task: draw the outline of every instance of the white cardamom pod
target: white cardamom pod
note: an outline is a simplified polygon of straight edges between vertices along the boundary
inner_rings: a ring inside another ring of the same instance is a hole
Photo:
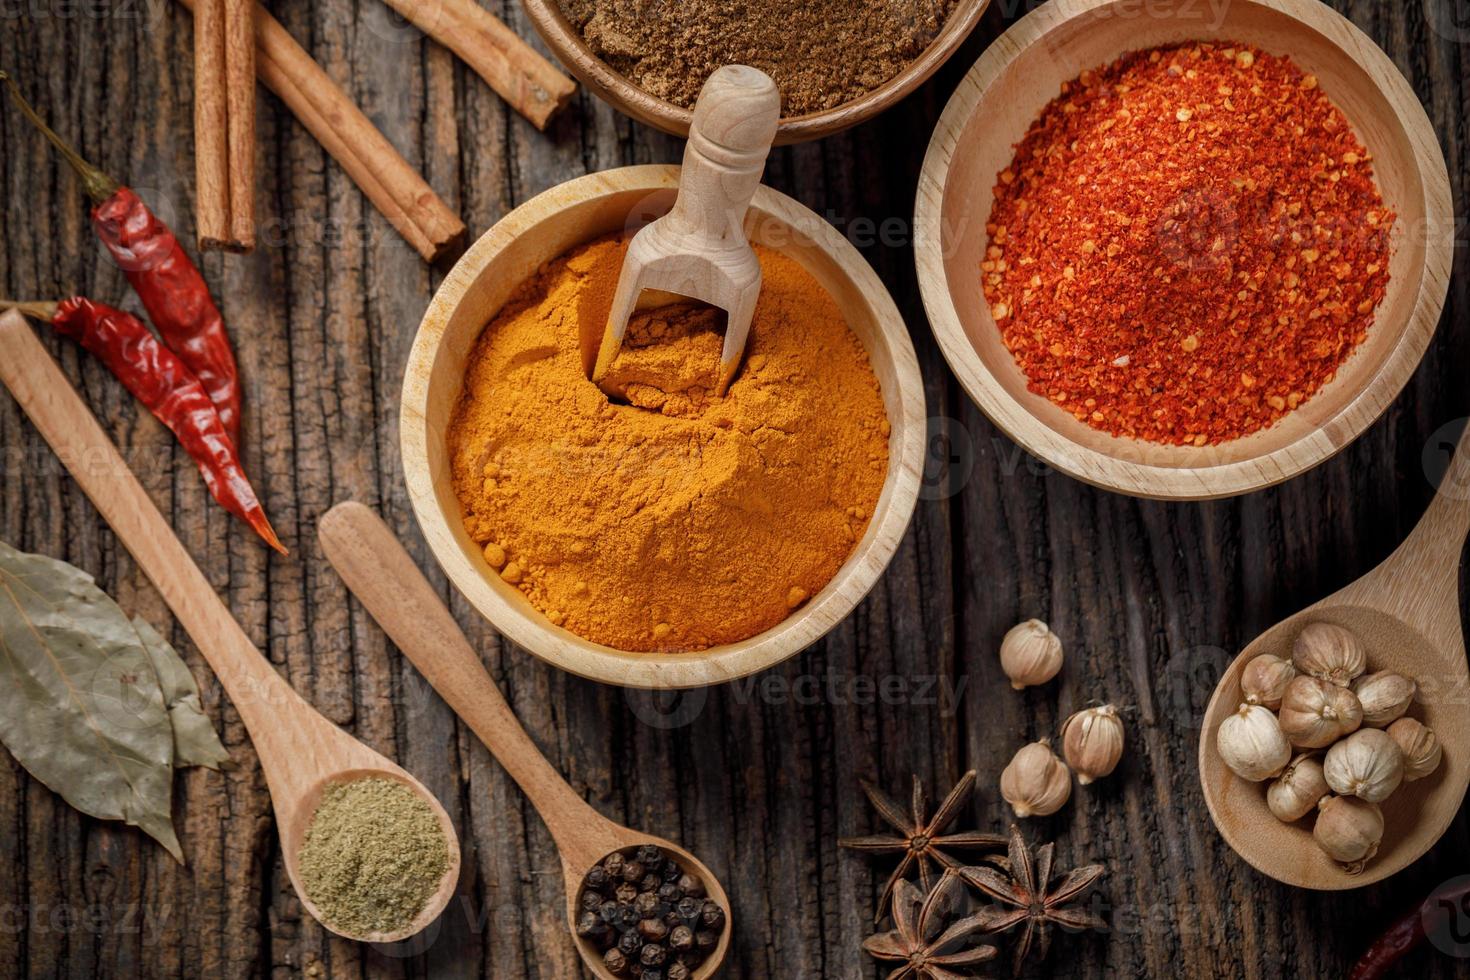
[[[1274,711],[1279,709],[1287,686],[1298,674],[1292,662],[1267,654],[1255,657],[1247,664],[1242,674],[1241,688],[1247,702],[1262,705]]]
[[[1379,671],[1358,678],[1353,684],[1352,688],[1362,707],[1363,723],[1372,727],[1385,728],[1405,714],[1417,693],[1417,685],[1414,680],[1390,671]]]
[[[1381,809],[1375,804],[1353,797],[1329,797],[1322,801],[1314,827],[1314,838],[1323,851],[1335,860],[1345,865],[1350,874],[1361,873],[1367,861],[1377,854],[1384,832],[1384,821]]]
[[[1362,710],[1356,696],[1350,689],[1313,676],[1298,676],[1288,684],[1279,711],[1280,727],[1292,745],[1303,748],[1326,748],[1345,735],[1358,730],[1362,720]]]
[[[1292,757],[1291,747],[1274,714],[1262,706],[1243,703],[1235,713],[1223,720],[1217,733],[1217,747],[1222,759],[1231,770],[1242,778],[1255,782],[1271,778],[1282,772]]]
[[[1293,649],[1293,662],[1298,672],[1345,687],[1366,669],[1367,656],[1364,646],[1351,631],[1331,623],[1319,622],[1306,626],[1296,640]]]
[[[1019,624],[1007,632],[1000,645],[1000,657],[1002,668],[1011,681],[1012,687],[1018,690],[1048,682],[1060,671],[1063,660],[1063,648],[1060,640],[1043,621],[1032,619]]]
[[[1076,712],[1064,724],[1061,731],[1063,753],[1067,763],[1077,774],[1079,783],[1086,785],[1113,772],[1122,757],[1125,741],[1124,726],[1112,704]]]
[[[1325,778],[1333,791],[1341,796],[1354,796],[1372,803],[1384,801],[1401,783],[1404,775],[1404,756],[1399,744],[1387,733],[1378,729],[1362,729],[1332,746],[1327,752],[1323,765]]]
[[[1414,718],[1401,718],[1388,726],[1387,733],[1399,744],[1404,756],[1404,781],[1411,781],[1429,776],[1438,768],[1442,758],[1442,746],[1434,732]]]
[[[1316,810],[1321,800],[1330,794],[1330,789],[1324,775],[1321,761],[1313,754],[1303,754],[1297,756],[1279,778],[1275,780],[1267,790],[1267,806],[1279,820],[1289,823],[1299,820]]]
[[[1045,740],[1027,745],[1020,749],[1003,771],[1000,778],[1000,793],[1013,808],[1018,817],[1045,816],[1054,813],[1062,807],[1070,797],[1071,785],[1070,771]]]

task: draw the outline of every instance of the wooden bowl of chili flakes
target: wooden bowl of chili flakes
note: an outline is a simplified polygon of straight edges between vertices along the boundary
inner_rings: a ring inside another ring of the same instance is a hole
[[[971,397],[1010,437],[1049,464],[1079,479],[1118,492],[1163,499],[1209,499],[1245,493],[1287,480],[1344,449],[1386,409],[1421,361],[1442,312],[1451,265],[1453,218],[1447,170],[1433,128],[1409,85],[1382,51],[1346,19],[1315,0],[1240,0],[1222,11],[1184,1],[1140,6],[1124,0],[1072,0],[1046,4],[1011,27],[968,73],[940,119],[922,171],[916,207],[916,258],[923,299],[944,355]]]

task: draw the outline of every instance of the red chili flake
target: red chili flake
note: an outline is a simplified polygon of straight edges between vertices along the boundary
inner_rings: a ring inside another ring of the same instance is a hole
[[[1031,388],[1100,431],[1157,442],[1202,446],[1238,438],[1272,425],[1328,383],[1364,337],[1386,292],[1394,213],[1385,207],[1373,177],[1370,155],[1314,78],[1289,60],[1240,45],[1192,43],[1132,53],[1067,83],[1031,127],[996,184],[981,277],[990,309]]]

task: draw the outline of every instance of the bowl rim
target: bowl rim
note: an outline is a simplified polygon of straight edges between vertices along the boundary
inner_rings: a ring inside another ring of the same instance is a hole
[[[780,119],[774,144],[785,145],[819,139],[867,121],[908,96],[940,68],[976,28],[991,0],[957,0],[955,9],[929,46],[914,60],[889,79],[855,99],[831,108]],[[538,34],[565,67],[592,91],[620,111],[672,135],[686,138],[692,118],[692,111],[654,95],[633,82],[595,53],[567,18],[558,0],[521,0]]]
[[[400,450],[409,500],[429,549],[454,586],[500,634],[548,663],[581,677],[622,687],[667,690],[712,686],[763,671],[802,652],[844,621],[878,582],[900,546],[917,505],[926,425],[924,383],[908,329],[888,290],[857,248],[821,217],[792,198],[762,184],[751,206],[800,233],[844,271],[872,310],[876,327],[892,354],[897,414],[888,412],[890,424],[903,435],[891,448],[883,493],[891,495],[889,505],[874,519],[829,583],[805,605],[772,628],[744,640],[692,653],[636,653],[596,644],[552,624],[526,601],[502,596],[466,557],[437,495],[428,458],[428,412],[433,366],[453,310],[467,295],[482,270],[522,234],[572,207],[626,192],[649,193],[677,190],[679,167],[672,165],[642,165],[589,174],[557,185],[512,210],[469,247],[435,292],[418,328],[406,366],[400,402]]]
[[[1436,330],[1448,291],[1453,253],[1453,208],[1447,164],[1431,122],[1408,82],[1376,43],[1337,11],[1315,0],[1245,0],[1241,2],[1277,11],[1358,59],[1396,114],[1407,139],[1424,193],[1425,251],[1409,326],[1358,393],[1329,420],[1286,446],[1245,459],[1197,466],[1163,466],[1130,458],[1130,448],[1155,444],[1114,436],[1105,452],[1086,446],[1040,422],[1027,404],[1008,393],[970,343],[952,298],[944,258],[942,205],[959,138],[989,90],[1024,53],[1070,22],[1131,0],[1053,0],[1017,21],[983,53],[961,82],[939,119],[921,170],[915,204],[915,259],[922,301],[943,356],[971,399],[1008,437],[1052,467],[1086,483],[1122,494],[1164,500],[1206,500],[1235,496],[1273,486],[1311,469],[1351,444],[1388,408],[1416,370]],[[1124,39],[1117,54],[1139,46]]]

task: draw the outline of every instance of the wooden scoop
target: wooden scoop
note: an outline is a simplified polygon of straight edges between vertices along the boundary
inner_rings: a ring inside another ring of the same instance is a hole
[[[1470,689],[1458,594],[1460,557],[1470,526],[1470,430],[1467,426],[1433,503],[1411,535],[1383,564],[1353,584],[1266,631],[1241,653],[1218,684],[1206,713],[1199,750],[1200,777],[1211,816],[1230,845],[1255,868],[1288,884],[1315,889],[1351,889],[1386,878],[1418,859],[1441,837],[1459,809],[1470,782],[1470,715],[1465,708]],[[1407,713],[1432,729],[1444,748],[1440,769],[1424,779],[1403,783],[1382,805],[1386,826],[1380,850],[1359,875],[1350,874],[1318,849],[1311,835],[1311,816],[1296,824],[1282,824],[1267,809],[1264,792],[1269,783],[1253,784],[1234,775],[1221,760],[1216,743],[1219,724],[1244,701],[1239,681],[1247,662],[1264,653],[1290,659],[1293,642],[1305,626],[1316,621],[1334,623],[1355,632],[1368,648],[1368,671],[1391,670],[1419,682],[1419,694]]]
[[[693,298],[726,310],[728,315],[716,394],[723,396],[739,367],[761,287],[761,266],[745,235],[743,223],[775,135],[780,112],[780,94],[773,81],[760,70],[735,64],[717,69],[706,82],[697,101],[683,161],[677,198],[670,213],[639,231],[630,242],[592,374],[592,381],[601,381],[617,356],[630,318],[646,289]],[[665,305],[674,299],[660,295],[653,305]]]
[[[0,378],[158,590],[217,675],[248,729],[269,785],[288,873],[305,909],[320,921],[320,912],[307,895],[298,873],[299,853],[320,796],[329,784],[370,776],[403,782],[427,802],[439,819],[451,858],[438,888],[421,913],[406,927],[393,933],[348,934],[324,921],[322,925],[350,939],[388,943],[413,936],[439,916],[455,890],[461,865],[458,840],[449,817],[431,793],[410,774],[323,718],[278,674],[247,637],[161,515],[73,387],[18,313],[0,314]]]
[[[561,855],[569,924],[575,936],[578,894],[585,874],[606,856],[647,844],[655,844],[704,884],[708,896],[727,911],[727,923],[716,948],[694,973],[695,980],[712,976],[725,958],[733,925],[729,900],[712,871],[689,852],[663,839],[631,830],[605,818],[580,797],[548,763],[517,720],[479,658],[440,599],[388,527],[361,503],[345,502],[334,506],[319,522],[319,538],[324,552],[355,596],[401,650],[480,739],[523,790],[549,829]],[[577,937],[577,947],[590,972],[605,980],[613,980],[600,953],[591,943]]]

